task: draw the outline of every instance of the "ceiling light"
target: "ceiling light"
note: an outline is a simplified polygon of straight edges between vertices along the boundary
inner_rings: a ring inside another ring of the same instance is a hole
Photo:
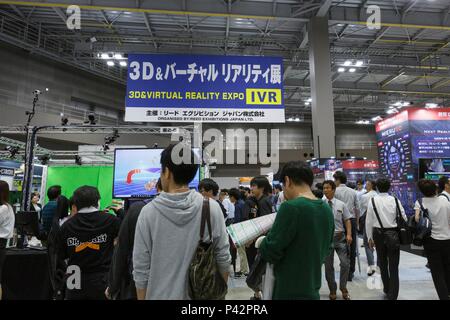
[[[118,60],[122,59],[123,59],[123,58],[122,54],[115,54],[114,57],[116,59],[120,59]]]
[[[340,67],[339,69],[338,67],[338,72],[343,73],[341,72],[345,72],[346,69],[342,67]]]
[[[127,62],[125,61],[120,61],[120,66],[125,67],[127,66]]]
[[[425,107],[430,109],[437,108],[438,106],[438,104],[434,103],[426,103]]]
[[[349,72],[352,73],[356,72],[356,69],[355,68],[351,68],[350,67]]]
[[[293,118],[291,117],[290,119],[289,117],[287,121],[293,121]]]
[[[299,122],[301,120],[298,118],[299,117],[295,118],[295,122]]]
[[[348,60],[347,59],[344,63],[344,66],[351,66],[352,65],[352,61]]]
[[[310,99],[307,99],[307,102],[312,102],[312,98],[308,98]]]
[[[103,53],[100,55],[102,59],[109,59],[109,54],[105,53]]]
[[[114,66],[115,65],[113,61],[107,61],[107,65],[110,66]]]
[[[398,112],[399,111],[395,108],[391,108],[387,110],[386,113],[389,114],[393,114]]]
[[[309,106],[310,104],[310,102],[305,102],[305,106]]]
[[[340,23],[336,25],[339,27],[341,27],[345,25]]]
[[[397,107],[402,107],[403,106],[403,102],[399,101],[400,102],[397,102],[393,105]]]
[[[373,117],[371,120],[374,122],[378,121],[382,119],[380,116],[375,116],[377,117]]]
[[[364,62],[362,60],[358,60],[355,64],[355,66],[360,67],[364,65]]]

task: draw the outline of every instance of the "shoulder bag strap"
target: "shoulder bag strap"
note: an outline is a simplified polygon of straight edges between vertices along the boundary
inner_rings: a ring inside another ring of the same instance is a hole
[[[207,224],[210,238],[211,242],[212,240],[212,232],[210,214],[210,209],[209,200],[208,198],[204,198],[203,202],[202,211],[201,223],[200,236],[200,241],[204,241],[203,240],[205,229],[205,224]]]
[[[449,201],[450,201],[449,197],[445,194],[443,193],[441,193],[437,196],[443,196],[444,197]]]
[[[378,213],[375,203],[374,198],[371,199],[371,200],[375,214],[377,218],[379,224],[381,228],[383,233],[384,233],[384,228]]]
[[[401,214],[400,206],[399,205],[399,201],[397,197],[394,197],[396,204],[397,220],[397,227],[400,227],[399,224],[400,221],[405,222]]]
[[[423,204],[423,199],[419,199],[418,201],[420,206],[421,212],[420,214],[429,219],[428,211],[430,211],[424,207]]]

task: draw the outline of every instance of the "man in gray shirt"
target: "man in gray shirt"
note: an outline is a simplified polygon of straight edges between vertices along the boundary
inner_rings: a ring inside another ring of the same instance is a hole
[[[351,215],[346,205],[341,201],[335,198],[336,185],[333,181],[329,180],[323,183],[324,201],[329,204],[333,212],[335,227],[333,244],[334,248],[330,254],[325,260],[325,272],[326,278],[330,292],[329,296],[330,300],[336,300],[337,285],[335,280],[334,259],[334,252],[336,251],[340,261],[340,280],[339,287],[345,300],[350,300],[350,296],[347,287],[347,282],[350,268],[349,253],[349,247],[352,242],[352,236],[350,219]]]
[[[191,164],[175,164],[172,157],[174,146],[170,146],[161,153],[161,181],[163,192],[143,208],[137,222],[133,254],[133,275],[139,300],[183,300],[190,299],[188,287],[188,272],[190,264],[200,239],[200,226],[203,200],[203,196],[194,190],[189,190],[188,186],[195,176],[199,166],[193,161],[194,155],[191,149]],[[216,201],[210,199],[210,213],[212,229],[213,245],[217,267],[227,282],[231,260],[228,237],[222,212]],[[209,235],[206,233],[204,240],[208,240]]]
[[[346,186],[347,180],[346,174],[341,171],[336,171],[333,176],[336,184],[336,190],[335,195],[336,199],[340,200],[345,203],[351,215],[352,237],[353,240],[350,249],[350,271],[348,281],[352,281],[355,270],[356,257],[357,249],[357,235],[359,216],[359,203],[357,194],[355,190],[350,188]]]

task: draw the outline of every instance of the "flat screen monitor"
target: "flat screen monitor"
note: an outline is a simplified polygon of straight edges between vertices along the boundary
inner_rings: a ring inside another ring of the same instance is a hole
[[[419,179],[423,179],[423,178],[435,181],[439,180],[440,176],[445,176],[450,177],[450,158],[434,158],[432,159],[419,159]]]
[[[113,198],[147,198],[156,194],[156,183],[160,176],[161,170],[160,157],[163,149],[115,149],[113,188]],[[198,188],[200,174],[199,169],[194,178],[189,185],[190,188]],[[199,157],[199,149],[194,149],[194,151]]]

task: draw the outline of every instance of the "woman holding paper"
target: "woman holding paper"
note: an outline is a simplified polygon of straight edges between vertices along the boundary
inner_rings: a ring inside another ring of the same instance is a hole
[[[314,179],[312,169],[305,163],[300,161],[287,163],[281,171],[280,181],[283,182],[286,201],[281,205],[272,228],[264,239],[259,238],[256,243],[264,260],[274,265],[275,280],[272,299],[304,299],[319,300],[319,290],[321,286],[322,273],[322,266],[332,247],[334,230],[334,219],[330,207],[320,199],[316,198],[310,189]]]

